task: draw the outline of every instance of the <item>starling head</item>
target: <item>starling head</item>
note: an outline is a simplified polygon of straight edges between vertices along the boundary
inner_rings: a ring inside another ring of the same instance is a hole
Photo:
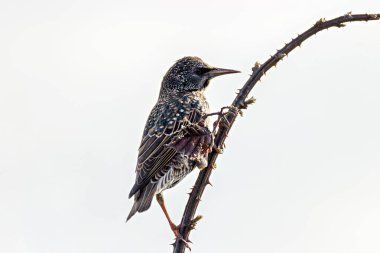
[[[219,68],[213,67],[209,65],[204,62],[198,57],[184,57],[176,62],[168,71],[164,77],[162,84],[161,89],[165,91],[172,91],[189,92],[193,91],[204,90],[208,85],[210,80],[214,77],[226,74],[240,73],[240,71]]]

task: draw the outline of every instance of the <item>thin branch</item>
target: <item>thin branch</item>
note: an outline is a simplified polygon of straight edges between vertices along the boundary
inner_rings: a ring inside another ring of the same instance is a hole
[[[321,31],[332,27],[336,27],[340,28],[345,26],[345,23],[357,21],[361,21],[380,20],[380,14],[356,14],[346,13],[348,14],[330,20],[320,19],[309,29],[295,38],[272,56],[263,64],[256,63],[252,69],[253,73],[239,92],[233,102],[228,114],[224,117],[228,120],[228,124],[221,124],[215,138],[215,145],[218,147],[222,147],[233,124],[238,114],[238,109],[245,109],[248,104],[254,102],[253,98],[246,100],[250,92],[256,84],[266,72],[274,66],[294,49],[302,44],[307,39],[313,35]],[[208,167],[201,171],[191,192],[180,224],[180,233],[186,241],[187,240],[193,227],[191,222],[194,217],[202,195],[207,184],[210,184],[209,179],[215,165],[216,160],[219,154],[218,152],[214,151],[208,155]],[[176,240],[174,244],[174,253],[184,253],[186,246],[184,242],[180,240]]]

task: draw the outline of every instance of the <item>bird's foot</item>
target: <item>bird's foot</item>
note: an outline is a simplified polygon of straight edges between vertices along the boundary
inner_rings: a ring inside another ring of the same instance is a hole
[[[223,154],[224,150],[224,144],[222,148],[221,146],[221,148],[216,146],[215,144],[213,147],[213,150],[218,154]]]
[[[231,106],[225,106],[221,108],[220,111],[212,113],[205,114],[203,117],[206,118],[210,116],[214,116],[216,115],[220,117],[225,115],[228,114],[228,110],[227,112],[224,112],[224,110],[234,108]]]
[[[191,250],[189,243],[191,243],[191,241],[189,240],[185,240],[182,235],[181,235],[179,231],[180,229],[180,225],[177,226],[173,223],[171,223],[170,226],[175,236],[176,240],[178,240],[182,241],[189,250]],[[185,225],[190,227],[190,230],[196,229],[195,228],[197,224],[203,217],[202,215],[198,215],[193,219],[192,219],[188,225]]]
[[[217,115],[218,116],[217,120],[213,123],[213,129],[212,133],[215,134],[219,126],[225,127],[229,127],[230,124],[229,123],[226,116],[230,113],[238,109],[232,106],[225,106],[221,108],[219,112],[210,113],[203,116],[206,117]],[[224,111],[228,109],[228,111]]]
[[[195,160],[196,164],[197,167],[201,170],[205,169],[208,165],[208,161],[207,158],[203,157],[199,157],[201,158]]]
[[[222,107],[222,110],[226,108],[227,108],[230,110],[218,118],[217,122],[217,126],[226,128],[230,128],[231,124],[231,123],[227,116],[229,114],[238,115],[236,114],[241,114],[241,109],[233,106],[229,106],[225,107]]]
[[[185,247],[189,249],[191,252],[191,249],[189,245],[190,241],[185,240],[182,235],[181,235],[179,231],[180,227],[181,226],[176,226],[176,225],[172,223],[173,224],[170,224],[171,229],[173,232],[175,236],[175,239],[178,240],[182,241],[185,245]]]

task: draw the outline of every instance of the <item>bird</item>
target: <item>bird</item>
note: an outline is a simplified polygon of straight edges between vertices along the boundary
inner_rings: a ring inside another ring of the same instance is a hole
[[[186,56],[176,61],[174,65],[168,70],[162,80],[158,99],[150,113],[143,131],[142,139],[138,151],[137,165],[135,170],[136,176],[135,182],[129,194],[129,198],[134,197],[134,203],[128,216],[127,221],[138,212],[143,212],[150,208],[154,196],[163,211],[176,238],[180,237],[179,230],[170,217],[166,208],[162,192],[173,187],[197,167],[203,170],[207,165],[207,157],[213,148],[213,135],[209,127],[209,105],[205,97],[204,93],[212,78],[226,74],[241,73],[235,70],[212,67],[198,57],[192,56]]]

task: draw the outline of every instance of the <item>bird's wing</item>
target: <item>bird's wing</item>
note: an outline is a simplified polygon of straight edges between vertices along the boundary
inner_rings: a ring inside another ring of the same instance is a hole
[[[138,160],[136,170],[136,181],[131,191],[129,197],[133,196],[136,192],[147,185],[151,180],[158,181],[170,168],[166,166],[177,153],[182,153],[191,156],[195,151],[196,145],[201,140],[191,141],[190,135],[194,135],[197,139],[196,134],[203,134],[198,129],[204,125],[204,120],[201,109],[193,108],[190,110],[168,103],[158,112],[153,110],[152,113],[158,115],[155,119],[153,123],[148,120],[138,153]],[[207,129],[207,127],[202,127]]]

